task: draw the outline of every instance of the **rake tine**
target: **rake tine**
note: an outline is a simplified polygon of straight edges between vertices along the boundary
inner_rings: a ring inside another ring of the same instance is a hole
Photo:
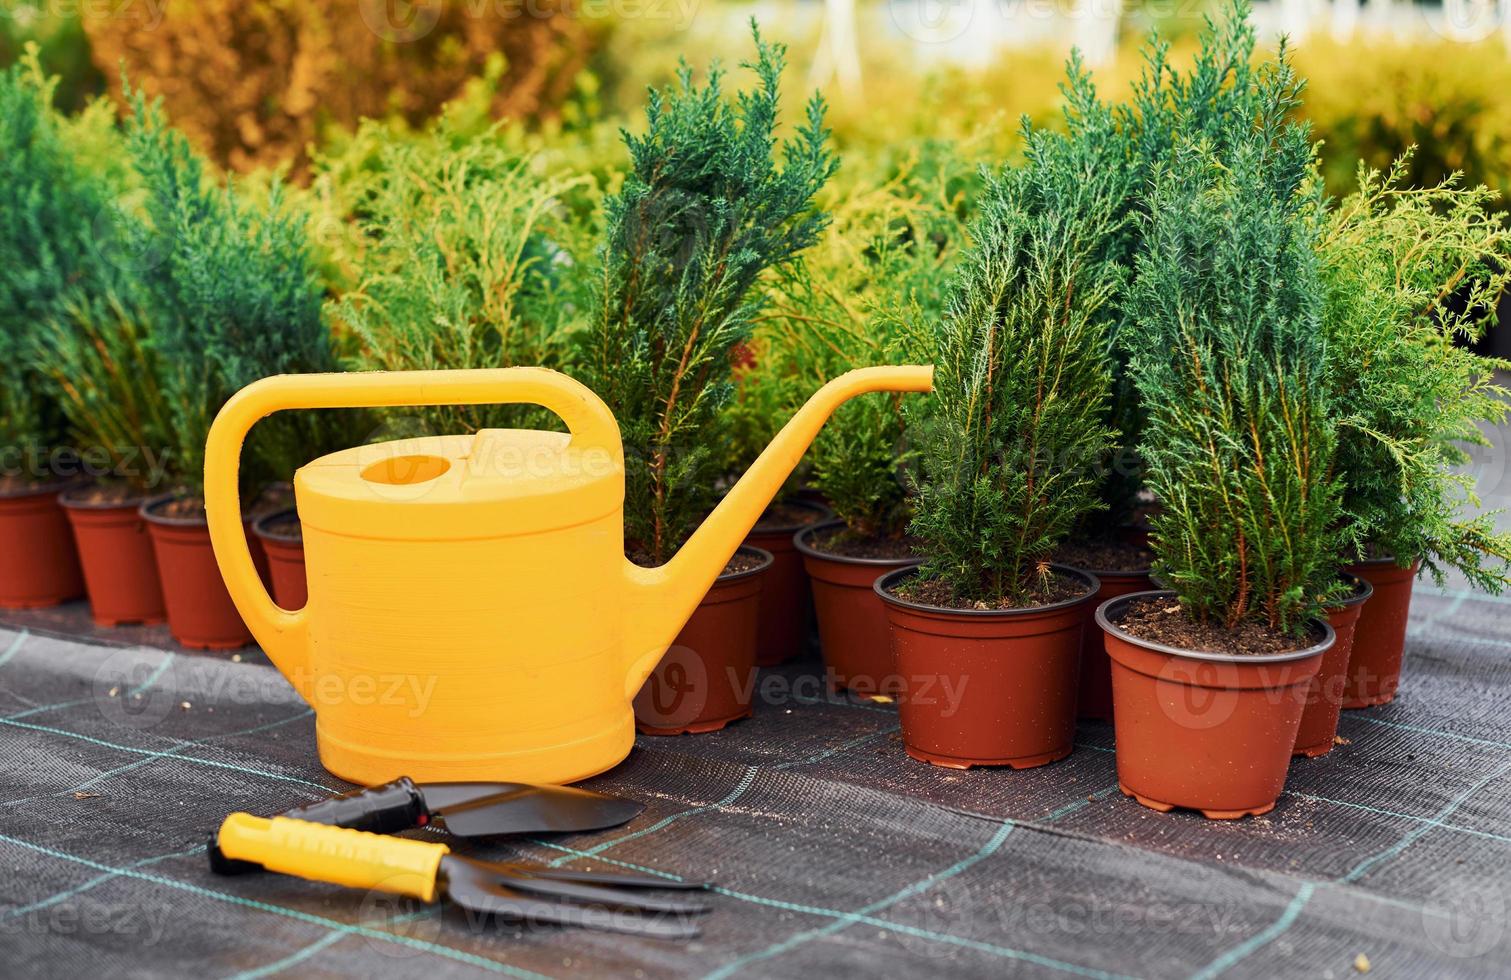
[[[489,912],[505,918],[529,923],[540,922],[619,933],[647,938],[686,939],[697,937],[701,931],[696,924],[683,918],[651,917],[599,908],[512,895],[500,886],[501,891],[469,894],[465,905],[477,911]]]
[[[682,914],[697,914],[709,911],[709,905],[682,899],[648,896],[631,891],[571,882],[524,876],[508,878],[507,887],[514,891],[573,900],[579,902],[654,912]]]
[[[589,884],[600,884],[626,888],[682,891],[707,890],[711,887],[710,883],[665,879],[649,875],[613,872],[596,872],[517,864],[509,864],[510,872],[531,877]]]

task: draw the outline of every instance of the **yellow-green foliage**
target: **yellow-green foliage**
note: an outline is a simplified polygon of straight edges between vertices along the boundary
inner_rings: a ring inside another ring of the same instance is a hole
[[[1372,169],[1386,170],[1411,147],[1417,147],[1403,176],[1405,187],[1434,187],[1455,171],[1463,173],[1466,187],[1484,183],[1505,195],[1511,188],[1511,62],[1499,40],[1476,45],[1419,39],[1410,43],[1371,43],[1343,47],[1327,42],[1309,42],[1296,51],[1296,68],[1309,81],[1303,115],[1312,123],[1314,137],[1323,141],[1324,173],[1330,193],[1340,198],[1354,191],[1357,164],[1361,160]]]
[[[819,198],[833,220],[812,249],[771,284],[768,308],[758,322],[750,350],[752,363],[740,373],[732,415],[735,427],[730,470],[743,470],[801,403],[826,381],[853,368],[930,357],[913,341],[930,335],[930,324],[942,311],[953,260],[966,239],[965,219],[978,186],[972,162],[983,147],[938,141],[917,141],[893,148],[890,171],[858,157],[852,170],[844,169]],[[827,498],[838,515],[859,536],[902,535],[908,519],[902,470],[908,457],[899,395],[875,394],[847,402],[824,428],[809,453],[808,481]]]

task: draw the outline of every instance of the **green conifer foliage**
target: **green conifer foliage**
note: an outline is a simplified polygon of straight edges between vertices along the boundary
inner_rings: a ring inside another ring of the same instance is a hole
[[[749,434],[735,441],[740,453],[730,469],[739,473],[809,395],[828,380],[856,367],[908,362],[932,363],[934,326],[948,298],[951,271],[966,238],[963,220],[965,186],[974,179],[973,169],[959,159],[960,148],[950,142],[930,140],[899,153],[894,174],[854,179],[847,169],[825,189],[824,204],[834,219],[817,244],[776,278],[752,346],[755,363],[740,380],[737,419]],[[821,492],[851,533],[860,538],[897,538],[904,534],[911,515],[904,471],[912,455],[906,434],[902,395],[877,393],[847,401],[826,424],[808,453],[810,485]]]
[[[183,135],[170,127],[159,104],[134,91],[126,131],[131,160],[146,197],[143,219],[138,226],[128,269],[144,291],[153,347],[170,410],[173,478],[193,494],[202,486],[204,446],[212,420],[225,400],[244,386],[269,375],[334,370],[330,336],[322,319],[319,279],[310,262],[303,217],[286,207],[281,186],[271,188],[266,209],[251,207],[233,188],[213,181]],[[247,488],[273,476],[287,479],[295,467],[328,448],[334,437],[330,420],[310,413],[277,416],[254,429],[252,452],[241,468]]]
[[[357,344],[348,364],[359,370],[411,370],[564,365],[568,335],[564,301],[556,285],[571,258],[555,243],[560,236],[557,198],[585,179],[540,175],[529,158],[510,149],[499,126],[474,134],[455,132],[448,116],[435,129],[405,140],[391,139],[378,123],[368,123],[355,142],[371,147],[371,159],[351,175],[346,189],[366,244],[360,287],[331,305],[331,316],[351,328]],[[483,428],[546,421],[516,407],[479,405],[404,410],[438,434],[467,433]]]
[[[925,543],[924,577],[943,580],[960,600],[989,603],[1031,601],[1054,547],[1086,513],[1099,506],[1094,464],[1109,450],[1114,433],[1106,423],[1111,384],[1103,308],[1118,294],[1126,272],[1108,250],[1125,219],[1126,171],[1105,165],[1106,144],[1027,130],[1025,164],[990,177],[937,339],[935,387],[922,427],[921,476],[912,529]]]
[[[1207,18],[1199,50],[1189,69],[1182,70],[1171,61],[1169,44],[1152,34],[1143,50],[1144,65],[1129,101],[1109,108],[1098,96],[1090,74],[1075,55],[1068,64],[1064,91],[1066,130],[1074,140],[1092,140],[1103,146],[1105,165],[1125,171],[1123,210],[1148,218],[1148,187],[1182,142],[1207,141],[1221,157],[1231,139],[1240,138],[1262,110],[1260,90],[1256,84],[1256,34],[1249,22],[1251,5],[1247,0],[1229,0],[1218,18]],[[1105,537],[1132,518],[1144,480],[1138,449],[1142,439],[1143,411],[1121,336],[1130,323],[1125,294],[1103,308],[1111,344],[1113,387],[1108,422],[1120,434],[1114,452],[1105,460],[1101,497],[1108,507],[1090,513],[1081,533]],[[1147,221],[1129,221],[1119,228],[1107,250],[1131,272],[1145,244]]]
[[[56,81],[43,74],[33,45],[21,61],[0,73],[0,449],[4,449],[3,473],[45,480],[48,455],[64,440],[64,419],[52,388],[42,383],[33,356],[42,325],[62,315],[74,284],[94,279],[98,265],[94,225],[109,199],[104,187],[74,163],[51,105]]]
[[[1188,616],[1232,627],[1252,618],[1280,631],[1298,632],[1335,575],[1338,492],[1329,475],[1336,441],[1326,393],[1326,361],[1320,321],[1322,297],[1306,182],[1313,173],[1313,151],[1304,128],[1287,122],[1301,90],[1282,53],[1253,84],[1260,110],[1252,122],[1235,116],[1214,140],[1201,131],[1178,141],[1172,161],[1158,174],[1149,201],[1145,242],[1129,304],[1132,370],[1147,417],[1143,446],[1149,484],[1164,506],[1153,522],[1157,571],[1177,590]]]
[[[1497,195],[1484,187],[1462,188],[1455,179],[1425,190],[1402,186],[1411,162],[1403,157],[1387,175],[1360,168],[1358,191],[1325,221],[1320,245],[1330,376],[1339,433],[1336,471],[1343,483],[1344,528],[1352,557],[1393,556],[1404,566],[1419,558],[1440,582],[1444,567],[1458,568],[1477,587],[1500,593],[1510,581],[1511,535],[1496,533],[1494,514],[1463,515],[1464,506],[1479,507],[1472,474],[1454,468],[1468,460],[1463,444],[1489,445],[1477,422],[1503,423],[1508,414],[1507,391],[1494,382],[1493,370],[1511,365],[1478,356],[1453,342],[1480,336],[1511,276],[1511,231],[1493,207]]]
[[[784,48],[763,42],[756,34],[755,88],[728,100],[717,67],[700,88],[685,64],[674,86],[651,94],[644,136],[625,135],[632,166],[620,193],[608,201],[600,285],[591,326],[583,339],[581,375],[614,410],[624,439],[627,472],[626,547],[655,564],[665,561],[710,508],[720,465],[723,411],[731,395],[732,351],[747,338],[763,300],[755,285],[763,273],[788,263],[815,240],[827,219],[811,202],[837,165],[827,146],[823,102],[815,95],[794,135],[782,144],[779,166],[775,135]]]

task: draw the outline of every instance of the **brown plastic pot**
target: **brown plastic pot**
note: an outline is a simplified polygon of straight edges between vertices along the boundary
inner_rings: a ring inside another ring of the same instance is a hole
[[[1073,747],[1082,635],[1087,609],[1099,586],[1092,574],[1056,565],[1054,570],[1085,582],[1085,593],[1078,598],[1043,606],[1011,610],[948,609],[913,603],[891,591],[918,571],[913,567],[885,573],[874,581],[873,591],[884,605],[891,632],[901,727],[906,752],[913,758],[947,768],[964,769],[976,766],[1009,766],[1018,769],[1043,765],[1067,756]]]
[[[1184,650],[1130,636],[1116,626],[1128,604],[1143,598],[1174,598],[1174,591],[1153,591],[1126,595],[1105,602],[1095,611],[1112,663],[1117,771],[1121,791],[1145,806],[1165,813],[1177,807],[1195,810],[1212,819],[1233,819],[1270,812],[1282,791],[1310,683],[1335,639],[1331,626],[1319,621],[1312,624],[1319,641],[1301,650],[1271,655],[1240,655]]]
[[[1095,608],[1106,600],[1131,593],[1152,590],[1154,586],[1149,569],[1134,571],[1097,570],[1087,569],[1101,583],[1093,600],[1086,608],[1087,622],[1083,634],[1077,715],[1081,718],[1111,720],[1113,716],[1113,702],[1111,680],[1111,666],[1101,630],[1094,621]]]
[[[1387,703],[1394,698],[1399,684],[1413,583],[1421,563],[1415,561],[1408,567],[1399,567],[1392,557],[1345,566],[1345,571],[1369,582],[1373,589],[1373,596],[1361,614],[1355,628],[1353,649],[1344,688],[1342,708],[1357,709]]]
[[[822,654],[828,679],[832,687],[848,689],[863,697],[880,693],[881,684],[894,674],[890,635],[885,604],[873,588],[879,575],[916,565],[918,559],[871,559],[846,557],[817,550],[812,543],[814,534],[841,526],[837,520],[802,530],[792,538],[810,579]]]
[[[158,512],[174,498],[160,498],[143,503],[139,511],[148,524],[162,584],[169,631],[182,646],[198,649],[235,649],[251,643],[252,637],[236,609],[223,582],[210,541],[207,524],[203,518],[173,517]]]
[[[750,715],[756,680],[756,645],[764,579],[773,561],[770,552],[746,546],[739,550],[762,560],[758,567],[719,576],[638,694],[634,703],[637,728],[643,734],[665,736],[715,731]]]
[[[800,655],[805,648],[811,619],[811,603],[808,579],[801,554],[796,550],[793,541],[795,534],[803,529],[823,522],[832,516],[832,512],[821,505],[799,501],[788,501],[785,506],[809,512],[810,520],[784,525],[758,525],[745,540],[745,545],[769,552],[773,558],[772,565],[763,578],[757,639],[757,665],[774,666]]]
[[[146,498],[139,496],[99,501],[91,500],[93,487],[65,490],[58,498],[71,524],[95,624],[106,627],[163,622],[167,613],[150,534],[139,509]]]
[[[14,609],[54,606],[79,597],[84,594],[84,583],[69,522],[58,501],[59,493],[70,485],[71,481],[51,481],[18,489],[0,491],[0,607]]]
[[[1335,643],[1324,655],[1318,672],[1311,683],[1295,743],[1294,755],[1315,758],[1328,754],[1334,745],[1357,623],[1374,590],[1368,582],[1354,575],[1344,574],[1340,577],[1354,590],[1340,605],[1327,610],[1328,623],[1333,628],[1336,638]]]
[[[306,604],[308,596],[307,577],[302,534],[278,529],[278,524],[297,513],[293,508],[262,516],[253,523],[253,535],[262,545],[267,558],[272,596],[280,607],[289,610],[299,610]]]

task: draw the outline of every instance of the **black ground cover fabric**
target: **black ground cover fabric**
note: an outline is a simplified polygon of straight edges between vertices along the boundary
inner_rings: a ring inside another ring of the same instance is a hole
[[[177,649],[162,630],[92,632],[82,607],[0,615],[0,962],[5,976],[391,977],[743,976],[1350,977],[1362,953],[1375,977],[1511,976],[1511,599],[1417,584],[1402,692],[1392,705],[1344,714],[1341,745],[1325,758],[1294,762],[1286,793],[1272,814],[1231,823],[1149,811],[1117,793],[1111,727],[1085,724],[1070,758],[1038,770],[953,772],[915,763],[903,754],[893,707],[828,697],[812,682],[816,661],[778,669],[754,717],[713,735],[641,739],[627,762],[590,784],[648,804],[631,825],[597,834],[461,845],[463,852],[584,867],[631,868],[719,882],[702,939],[674,944],[585,931],[470,921],[459,913],[270,874],[228,879],[207,872],[204,835],[232,810],[271,812],[345,788],[316,761],[312,714],[258,653],[204,656]],[[1506,497],[1499,449],[1477,466],[1490,501]]]

